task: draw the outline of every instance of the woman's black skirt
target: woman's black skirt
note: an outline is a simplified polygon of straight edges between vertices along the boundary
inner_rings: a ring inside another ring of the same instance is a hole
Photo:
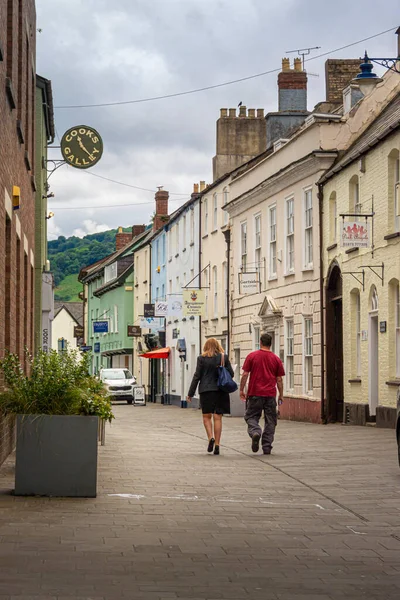
[[[229,393],[224,392],[218,390],[214,391],[205,392],[200,394],[200,402],[203,415],[204,414],[230,414],[230,398]]]

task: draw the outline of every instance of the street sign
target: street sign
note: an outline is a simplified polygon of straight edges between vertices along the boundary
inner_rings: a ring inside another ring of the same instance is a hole
[[[141,337],[142,333],[141,332],[141,328],[140,326],[132,325],[128,325],[127,328],[127,336],[130,337]]]
[[[108,321],[94,321],[93,324],[93,329],[94,333],[108,333]]]
[[[168,312],[168,302],[163,301],[159,301],[155,303],[154,316],[157,317],[166,317]]]
[[[84,335],[84,327],[79,325],[78,326],[74,326],[74,338],[82,338]]]
[[[155,317],[155,305],[153,304],[144,304],[144,317],[147,318],[151,317]]]
[[[95,353],[99,353],[100,351],[100,342],[95,342],[94,345],[94,351]]]
[[[92,346],[80,346],[80,351],[83,352],[88,352],[92,350]]]

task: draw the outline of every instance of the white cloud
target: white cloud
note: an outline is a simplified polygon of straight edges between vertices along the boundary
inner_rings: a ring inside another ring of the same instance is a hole
[[[89,234],[99,233],[111,229],[110,225],[103,224],[99,224],[95,221],[87,219],[82,222],[83,228],[78,228],[73,231],[72,234],[73,235],[81,238]]]

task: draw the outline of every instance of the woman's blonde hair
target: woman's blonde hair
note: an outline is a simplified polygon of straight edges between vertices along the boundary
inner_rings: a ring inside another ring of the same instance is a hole
[[[224,353],[224,351],[221,345],[217,339],[213,338],[209,338],[204,344],[202,356],[212,357],[220,353]]]

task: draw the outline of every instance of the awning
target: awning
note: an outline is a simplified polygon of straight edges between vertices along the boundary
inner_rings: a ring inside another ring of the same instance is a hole
[[[138,356],[151,359],[164,359],[168,358],[170,351],[170,347],[165,347],[167,348],[161,348],[144,353]]]

